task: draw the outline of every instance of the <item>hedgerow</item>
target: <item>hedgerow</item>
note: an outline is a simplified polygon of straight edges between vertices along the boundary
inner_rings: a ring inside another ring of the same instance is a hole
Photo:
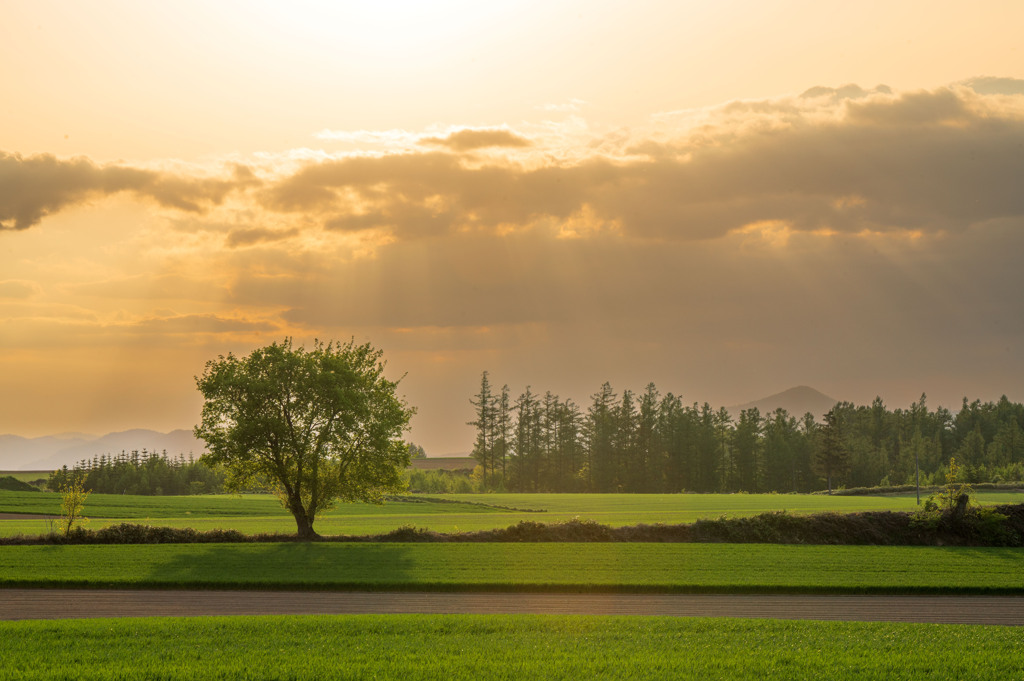
[[[954,510],[909,513],[884,511],[795,515],[782,511],[763,513],[752,517],[699,520],[691,524],[644,524],[622,527],[613,527],[577,518],[565,522],[549,523],[523,521],[503,529],[447,533],[406,526],[383,534],[356,536],[343,535],[319,537],[317,541],[350,542],[710,542],[845,545],[1024,546],[1024,504],[989,507],[974,507],[958,512]],[[55,544],[131,544],[298,541],[296,535],[280,534],[247,535],[234,530],[217,529],[207,531],[123,523],[95,530],[76,528],[66,535],[57,533],[0,538],[0,545]]]

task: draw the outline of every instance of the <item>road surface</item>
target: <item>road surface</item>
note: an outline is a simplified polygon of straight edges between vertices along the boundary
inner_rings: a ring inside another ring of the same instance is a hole
[[[883,595],[617,594],[365,592],[154,590],[0,589],[0,620],[113,617],[297,614],[444,613],[511,614],[518,613],[770,618],[785,619],[1024,625],[1024,596],[893,596]]]

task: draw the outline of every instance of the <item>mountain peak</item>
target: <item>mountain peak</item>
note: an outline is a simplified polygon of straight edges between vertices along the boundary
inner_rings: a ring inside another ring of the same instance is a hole
[[[747,403],[726,408],[735,418],[745,409],[757,408],[762,415],[769,413],[779,408],[785,409],[791,416],[799,418],[810,411],[818,421],[839,401],[809,386],[802,385]]]

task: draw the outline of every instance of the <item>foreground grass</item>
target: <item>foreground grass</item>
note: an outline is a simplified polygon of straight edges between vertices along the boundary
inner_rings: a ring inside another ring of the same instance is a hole
[[[986,626],[629,617],[543,616],[303,616],[127,619],[0,622],[5,664],[0,666],[0,679],[166,679],[468,679],[741,679],[1018,679],[1024,667],[1024,640],[1015,628]]]
[[[599,543],[413,544],[391,543],[349,544],[283,544],[78,545],[64,546],[5,546],[0,554],[0,586],[31,586],[357,589],[563,591],[652,591],[890,593],[1024,593],[1024,549],[943,547],[820,546],[752,544],[607,544]]]
[[[316,530],[322,534],[368,535],[385,533],[404,526],[421,527],[441,532],[472,531],[504,528],[524,520],[550,523],[569,520],[577,516],[612,526],[634,525],[640,523],[689,523],[705,518],[753,516],[765,512],[784,510],[796,514],[890,510],[909,511],[917,508],[914,495],[829,497],[821,495],[729,494],[487,494],[479,495],[431,495],[435,503],[410,500],[392,501],[380,506],[369,504],[340,504],[316,520]],[[216,495],[169,497],[93,494],[86,501],[85,515],[91,518],[89,527],[96,529],[128,520],[173,527],[190,527],[198,530],[233,529],[249,534],[295,532],[295,522],[272,495]],[[60,499],[56,494],[0,491],[0,513],[59,514]],[[36,519],[0,520],[0,536],[46,534],[49,521]],[[1021,503],[1024,494],[1009,492],[981,492],[976,495],[981,504]]]

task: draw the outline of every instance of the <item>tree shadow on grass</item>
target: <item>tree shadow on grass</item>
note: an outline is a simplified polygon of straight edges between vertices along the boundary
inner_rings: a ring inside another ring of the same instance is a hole
[[[167,546],[166,559],[152,565],[143,580],[166,586],[210,588],[286,589],[393,589],[408,588],[412,581],[413,561],[406,547],[399,544],[315,543],[224,544],[184,544]]]

